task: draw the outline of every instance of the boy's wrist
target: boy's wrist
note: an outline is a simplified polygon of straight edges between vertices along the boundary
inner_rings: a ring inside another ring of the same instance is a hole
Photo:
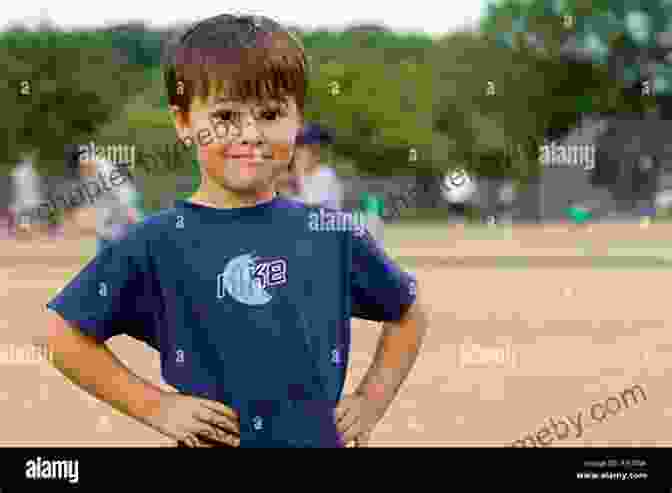
[[[363,400],[367,409],[375,418],[377,423],[385,415],[390,405],[392,400],[389,395],[389,390],[385,388],[384,384],[373,383],[363,386],[355,392],[355,395],[359,395]]]
[[[131,415],[143,422],[147,423],[157,414],[160,409],[161,401],[165,391],[150,384],[144,384],[139,397],[135,402],[129,401],[128,410]]]
[[[378,405],[386,405],[389,400],[389,394],[388,390],[384,384],[378,383],[368,383],[361,386],[355,393],[356,394],[361,396],[367,400]]]

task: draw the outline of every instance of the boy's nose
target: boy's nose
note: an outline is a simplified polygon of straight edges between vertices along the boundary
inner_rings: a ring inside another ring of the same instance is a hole
[[[240,144],[245,145],[258,145],[264,142],[264,138],[263,134],[259,129],[255,118],[251,116],[246,117],[241,119],[241,127]]]

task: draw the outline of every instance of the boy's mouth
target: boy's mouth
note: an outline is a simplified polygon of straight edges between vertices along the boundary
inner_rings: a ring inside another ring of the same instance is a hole
[[[269,154],[250,152],[243,153],[239,152],[235,152],[231,153],[225,153],[224,157],[228,159],[236,159],[248,161],[264,161],[268,159],[272,159],[273,155]]]
[[[269,159],[273,159],[273,153],[269,150],[262,151],[258,149],[256,151],[253,147],[247,146],[237,146],[237,148],[231,149],[224,153],[224,157],[228,159],[236,159],[248,161],[257,161],[261,162]]]
[[[245,165],[253,165],[255,166],[265,164],[271,157],[266,156],[262,155],[253,154],[251,155],[226,155],[226,159],[237,161],[239,163]]]
[[[261,162],[265,160],[262,156],[254,155],[227,155],[226,158],[228,159],[232,159],[239,160],[247,162]]]

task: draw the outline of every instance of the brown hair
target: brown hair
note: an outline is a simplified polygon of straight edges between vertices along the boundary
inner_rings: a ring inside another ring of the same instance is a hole
[[[262,99],[267,98],[282,99],[286,96],[294,96],[299,110],[303,115],[307,83],[307,58],[302,44],[297,37],[272,20],[264,17],[221,15],[199,23],[182,35],[177,42],[170,47],[164,65],[164,78],[170,106],[176,106],[187,115],[195,97],[206,99],[211,96],[211,91],[222,92],[229,98],[244,100],[251,98]]]

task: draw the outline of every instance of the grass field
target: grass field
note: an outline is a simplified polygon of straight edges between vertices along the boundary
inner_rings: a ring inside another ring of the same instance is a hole
[[[431,328],[416,367],[374,435],[373,446],[503,446],[539,429],[549,419],[590,413],[590,407],[639,384],[646,391],[646,399],[592,425],[580,435],[553,442],[551,446],[649,445],[671,446],[672,397],[669,392],[672,339],[669,329],[667,264],[653,265],[654,260],[671,260],[666,246],[672,245],[672,226],[598,226],[591,231],[569,232],[558,227],[474,228],[392,225],[385,232],[386,249],[417,274],[422,295],[430,311]],[[0,446],[53,445],[115,446],[134,445],[170,446],[172,442],[78,391],[45,362],[6,362],[0,374],[0,395],[5,419],[0,424]],[[22,345],[44,329],[45,303],[95,252],[95,243],[91,239],[63,241],[57,244],[21,244],[1,239],[0,299],[2,344]],[[353,350],[346,389],[351,390],[368,367],[380,330],[380,325],[356,320],[353,324]],[[110,347],[137,373],[161,385],[158,354],[132,339],[121,337],[110,340]]]

